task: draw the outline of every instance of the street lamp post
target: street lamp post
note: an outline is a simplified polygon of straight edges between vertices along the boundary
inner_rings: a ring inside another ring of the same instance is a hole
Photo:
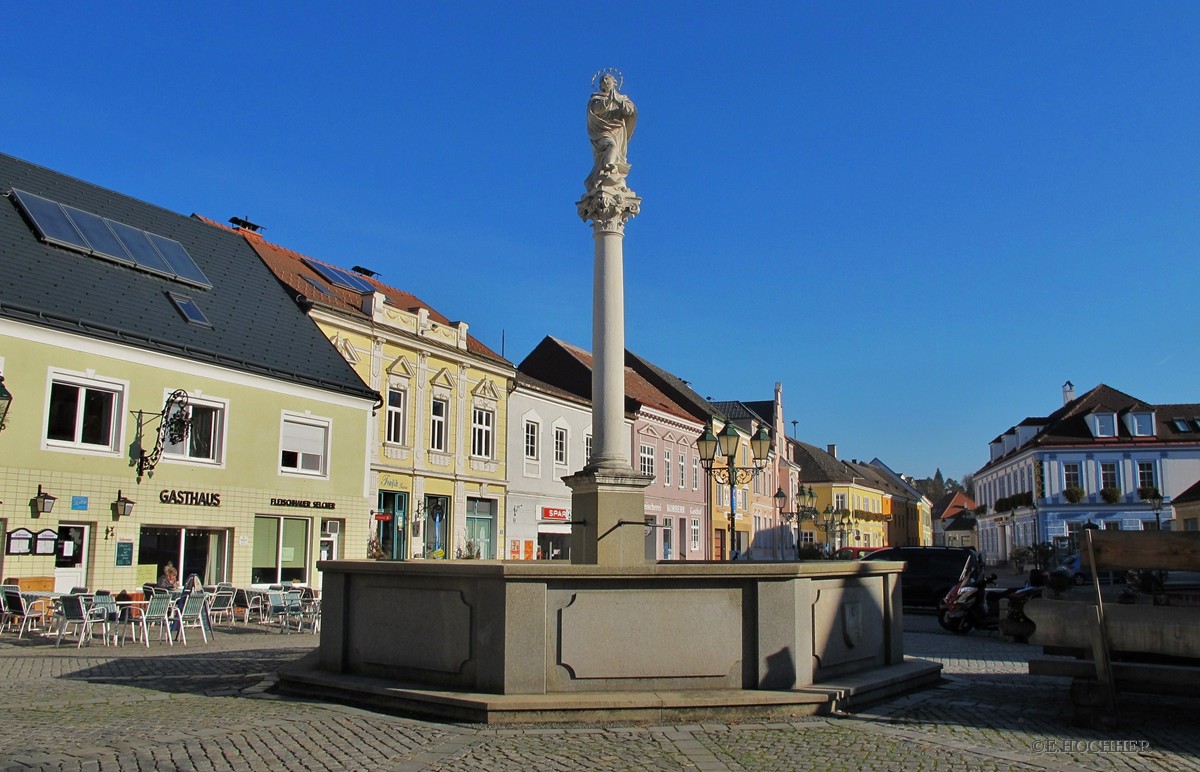
[[[765,426],[760,426],[758,432],[750,440],[754,466],[742,467],[736,466],[736,457],[740,445],[741,437],[731,421],[727,421],[721,433],[717,436],[711,421],[697,441],[701,465],[716,483],[729,485],[730,493],[728,559],[732,560],[736,538],[736,486],[747,484],[764,469],[769,457],[771,445],[771,437]],[[718,450],[727,463],[723,468],[714,465]]]
[[[1161,493],[1156,487],[1151,494],[1145,498],[1149,503],[1155,516],[1156,524],[1156,530],[1161,531],[1161,513],[1163,506],[1164,499]]]
[[[815,521],[816,509],[814,505],[816,495],[811,485],[806,490],[802,484],[796,494],[796,509],[792,511],[785,511],[788,497],[781,487],[774,496],[776,506],[782,519],[790,525],[794,520],[798,526],[794,543],[795,558],[799,561],[801,524],[806,518]]]
[[[814,525],[826,533],[826,541],[827,549],[831,556],[836,553],[837,546],[842,542],[844,537],[853,525],[854,517],[852,513],[845,510],[836,509],[831,505],[827,505],[819,520],[814,515]],[[833,534],[834,543],[830,546],[830,534]]]

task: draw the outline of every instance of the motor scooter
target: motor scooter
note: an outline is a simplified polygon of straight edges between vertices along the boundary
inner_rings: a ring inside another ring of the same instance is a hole
[[[998,590],[988,590],[988,586],[998,581],[995,573],[985,575],[981,570],[965,574],[957,584],[953,586],[939,605],[938,616],[939,625],[945,629],[956,634],[967,634],[974,629],[987,630],[1000,630],[1007,627],[1018,641],[1024,641],[1032,631],[1032,622],[1022,613],[1025,601],[1042,595],[1041,583],[1031,574],[1029,582],[1023,587]],[[1003,626],[999,617],[999,601],[1002,597],[1008,599],[1008,608]]]

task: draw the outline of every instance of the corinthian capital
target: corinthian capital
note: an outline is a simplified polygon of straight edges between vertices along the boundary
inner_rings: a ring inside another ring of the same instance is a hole
[[[600,231],[609,231],[623,234],[625,222],[638,214],[640,210],[641,199],[624,186],[617,188],[601,187],[588,192],[577,204],[579,215],[583,221],[593,220],[593,228]]]

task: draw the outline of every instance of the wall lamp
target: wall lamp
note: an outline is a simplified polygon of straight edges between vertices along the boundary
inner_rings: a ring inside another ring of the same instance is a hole
[[[41,484],[38,487],[38,492],[34,500],[36,510],[37,514],[48,514],[52,512],[55,503],[57,498],[43,491]]]
[[[4,377],[0,374],[0,432],[6,427],[6,420],[12,400],[12,395],[4,385]]]
[[[122,492],[119,489],[117,498],[113,503],[115,517],[128,516],[132,513],[135,503],[134,501],[123,496]]]

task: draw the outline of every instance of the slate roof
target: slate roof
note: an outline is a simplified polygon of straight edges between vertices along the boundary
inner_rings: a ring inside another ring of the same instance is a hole
[[[809,444],[787,437],[788,446],[792,454],[792,460],[800,466],[800,481],[809,483],[830,482],[840,482],[849,483],[855,475],[847,465],[827,452]]]
[[[591,352],[548,335],[518,366],[518,372],[565,390],[591,402],[591,370],[594,362]],[[625,410],[628,415],[634,414],[643,406],[686,420],[697,420],[691,412],[677,403],[630,367],[626,366],[624,372]]]
[[[687,382],[647,360],[627,350],[624,363],[690,413],[694,417],[703,422],[707,422],[714,416],[724,419],[723,415],[716,408],[713,403],[696,393]]]
[[[584,406],[590,406],[590,400],[582,397],[572,392],[541,380],[518,370],[515,377],[518,387],[522,387]]]
[[[1020,425],[1043,425],[1042,430],[1030,440],[1012,451],[1008,455],[1034,448],[1089,445],[1093,446],[1171,443],[1200,444],[1200,431],[1181,432],[1174,425],[1171,418],[1200,418],[1200,404],[1175,404],[1155,406],[1103,384],[1099,384],[1091,390],[1064,405],[1044,418],[1026,418]],[[1156,434],[1150,437],[1132,436],[1120,418],[1128,413],[1154,410]],[[1114,413],[1118,416],[1116,437],[1095,437],[1087,425],[1087,417],[1097,412]],[[1001,461],[1002,457],[983,465],[982,471]],[[993,442],[1014,431],[1011,429],[998,437]]]
[[[948,521],[944,528],[945,531],[973,531],[977,524],[977,520],[973,516],[965,515],[956,515]]]
[[[871,486],[896,498],[902,498],[907,499],[911,498],[909,491],[903,486],[899,484],[882,470],[870,464],[856,461],[844,462],[860,477]]]
[[[1200,481],[1197,481],[1181,493],[1170,500],[1172,505],[1184,504],[1196,501],[1200,501]]]
[[[242,237],[191,218],[0,153],[0,194],[8,194],[13,187],[180,242],[214,286],[205,290],[41,241],[10,196],[0,201],[0,261],[6,278],[0,284],[0,316],[18,321],[377,401],[377,393],[368,388],[311,321],[304,316]],[[168,298],[168,292],[190,296],[212,324],[211,328],[188,323]]]
[[[197,216],[201,220],[238,234],[244,238],[280,281],[294,293],[294,297],[303,298],[343,314],[366,319],[368,315],[362,309],[362,295],[328,282],[303,261],[307,260],[329,266],[333,264],[310,257],[268,241],[258,233],[242,229],[232,229],[203,217]],[[430,321],[451,327],[453,322],[414,294],[385,284],[372,277],[354,272],[356,277],[368,283],[385,296],[385,302],[394,307],[413,312],[420,308],[427,309]],[[511,366],[508,361],[467,333],[467,352],[494,362]],[[424,339],[428,343],[446,348],[445,344],[433,339]]]

